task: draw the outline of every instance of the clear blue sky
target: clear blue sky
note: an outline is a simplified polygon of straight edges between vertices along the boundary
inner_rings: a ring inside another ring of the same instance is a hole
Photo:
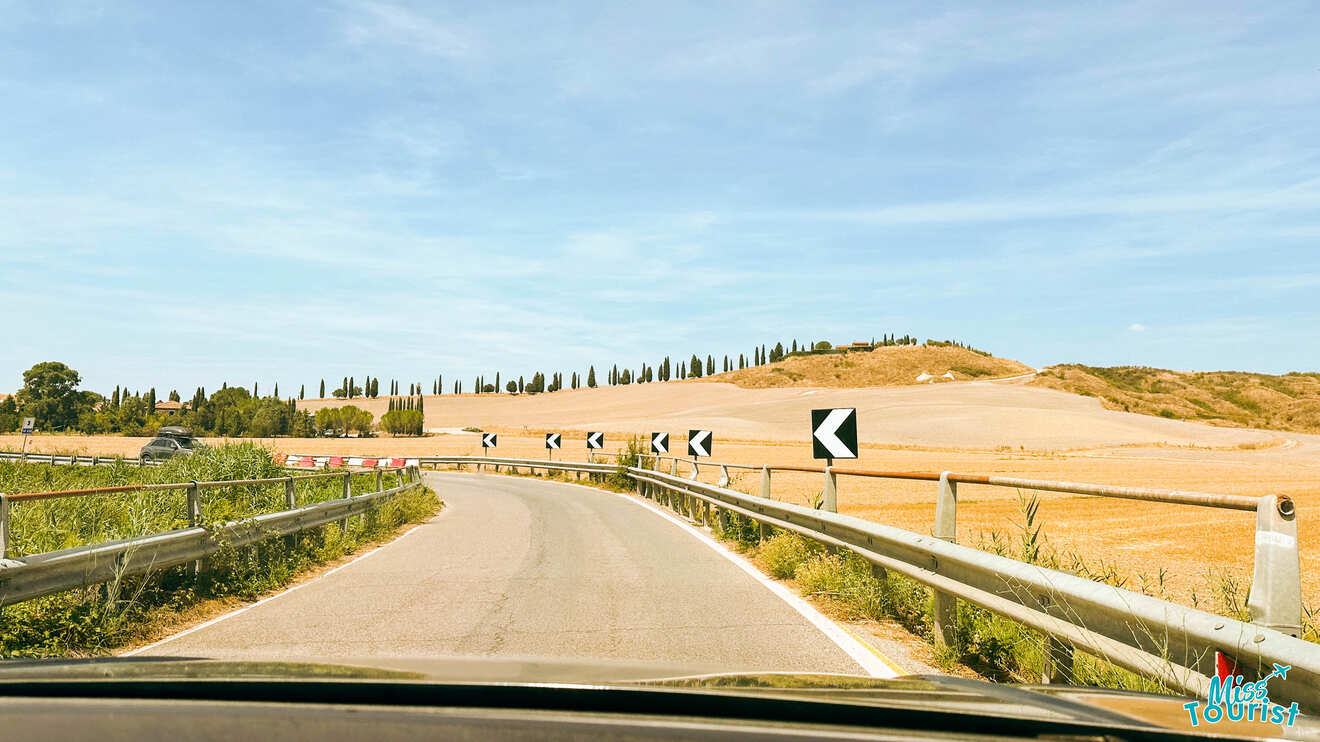
[[[37,361],[63,360],[83,373],[88,387],[218,388],[220,381],[278,383],[286,395],[323,377],[454,378],[657,362],[665,354],[748,352],[754,343],[795,337],[845,342],[891,331],[962,340],[1034,365],[1068,362],[1276,371],[1320,369],[1320,6],[1312,2],[1042,5],[707,3],[526,4],[21,2],[0,1],[0,284],[7,325],[0,343],[0,391],[18,387],[21,371]]]

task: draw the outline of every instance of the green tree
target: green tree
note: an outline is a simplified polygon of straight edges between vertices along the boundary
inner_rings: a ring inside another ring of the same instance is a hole
[[[50,361],[36,364],[23,373],[23,387],[16,393],[16,404],[24,416],[36,417],[38,427],[44,430],[66,430],[75,426],[86,400],[84,396],[77,393],[77,386],[81,380],[79,373],[60,362]]]
[[[324,399],[326,395],[326,390],[325,381],[323,378],[320,382],[319,393],[318,397]]]
[[[692,377],[701,377],[702,373],[702,362],[695,353],[691,357],[689,362],[688,375]]]
[[[21,421],[17,405],[14,397],[11,395],[0,401],[0,433],[6,433],[11,432],[19,428]]]
[[[382,430],[393,435],[423,435],[423,413],[418,410],[395,410],[386,413],[379,422]]]
[[[587,377],[586,384],[588,388],[597,388],[597,383],[593,364],[589,369]]]

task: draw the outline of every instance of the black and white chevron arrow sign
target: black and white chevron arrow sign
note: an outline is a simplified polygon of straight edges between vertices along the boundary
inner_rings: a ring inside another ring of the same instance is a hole
[[[545,436],[545,447],[552,450],[561,448],[561,434],[557,433],[547,433]]]
[[[852,408],[812,409],[813,457],[819,459],[858,459],[858,442],[856,408]]]
[[[711,431],[703,430],[690,430],[688,440],[688,452],[690,456],[697,457],[710,457],[713,446],[713,437]]]
[[[482,433],[482,448],[497,447],[497,435],[493,433]]]
[[[669,447],[669,433],[659,433],[653,432],[651,435],[651,453],[660,454],[668,453]]]
[[[586,439],[586,444],[588,449],[603,449],[604,445],[603,436],[603,432],[588,432]]]

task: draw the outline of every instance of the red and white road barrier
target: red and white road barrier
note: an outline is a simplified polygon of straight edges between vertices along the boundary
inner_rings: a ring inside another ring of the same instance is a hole
[[[319,467],[326,466],[334,468],[348,467],[382,468],[401,468],[407,466],[419,466],[419,458],[387,457],[363,457],[291,455],[276,454],[275,459],[276,463],[282,463],[288,466],[311,467]]]

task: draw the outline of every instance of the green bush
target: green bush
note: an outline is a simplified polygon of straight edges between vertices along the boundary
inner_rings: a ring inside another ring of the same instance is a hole
[[[423,432],[423,412],[415,409],[396,409],[385,413],[382,417],[380,423],[381,429],[393,435],[401,435],[420,436]]]
[[[792,578],[803,563],[821,551],[819,545],[793,533],[784,532],[775,535],[762,543],[757,553],[764,561],[772,576],[782,579]]]

